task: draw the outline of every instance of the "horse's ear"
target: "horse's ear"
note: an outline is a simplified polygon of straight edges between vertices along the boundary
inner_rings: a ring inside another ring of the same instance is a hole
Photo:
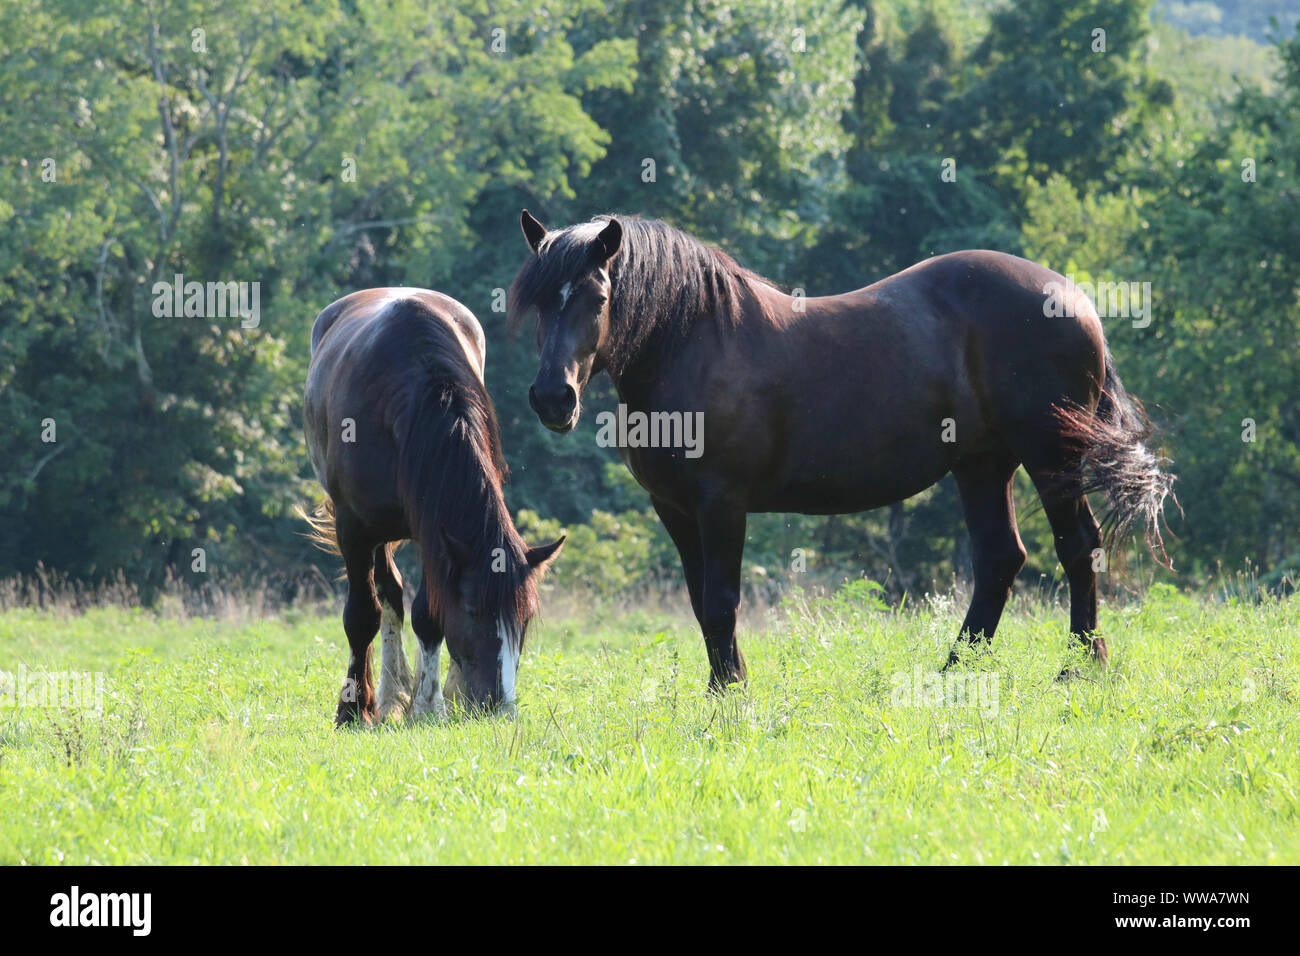
[[[445,553],[457,569],[463,569],[470,564],[471,556],[468,550],[461,541],[443,529],[439,529]]]
[[[536,253],[547,231],[544,225],[529,213],[528,209],[523,209],[521,215],[521,226],[526,239],[532,251]]]
[[[528,549],[526,553],[526,559],[529,567],[535,571],[541,571],[545,569],[557,554],[566,540],[566,536],[562,535],[559,539],[549,545]]]
[[[607,262],[617,254],[621,245],[622,233],[622,228],[617,219],[611,218],[606,225],[597,236],[597,252],[603,257],[603,261]]]

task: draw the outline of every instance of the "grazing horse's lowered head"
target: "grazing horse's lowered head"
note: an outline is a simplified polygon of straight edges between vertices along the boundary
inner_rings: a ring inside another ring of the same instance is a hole
[[[452,659],[445,695],[471,711],[490,712],[502,708],[509,712],[514,709],[519,663],[528,624],[538,609],[537,579],[563,545],[563,537],[546,546],[527,549],[501,503],[501,516],[471,525],[470,530],[483,533],[462,539],[442,529],[438,537],[443,559],[434,566],[430,602],[433,613],[441,622]],[[468,510],[480,505],[472,500],[464,502]]]

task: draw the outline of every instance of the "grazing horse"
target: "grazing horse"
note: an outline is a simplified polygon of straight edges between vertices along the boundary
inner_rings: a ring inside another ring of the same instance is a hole
[[[714,689],[746,679],[746,667],[735,634],[747,513],[849,514],[901,501],[954,473],[971,538],[974,594],[948,663],[956,661],[961,641],[991,640],[1025,553],[1015,519],[1011,478],[1023,464],[1041,497],[1071,590],[1070,629],[1103,664],[1109,652],[1097,632],[1094,556],[1103,538],[1084,495],[1099,488],[1111,498],[1109,545],[1142,524],[1153,554],[1167,564],[1158,524],[1172,480],[1146,445],[1152,426],[1117,378],[1094,304],[1056,273],[1021,258],[989,251],[964,251],[932,258],[859,291],[819,298],[791,297],[723,253],[660,221],[608,216],[551,232],[525,210],[520,222],[532,253],[515,276],[508,294],[508,317],[515,328],[536,311],[540,364],[528,398],[543,425],[568,433],[578,420],[581,394],[593,373],[608,371],[626,416],[657,434],[628,434],[619,451],[679,550],[694,613],[703,629]],[[703,444],[685,448],[672,431],[678,421],[703,422]]]
[[[501,491],[505,473],[495,412],[483,381],[485,347],[482,329],[470,310],[446,295],[423,289],[381,288],[359,291],[330,304],[315,318],[304,404],[304,429],[313,468],[328,496],[311,520],[317,541],[338,551],[345,562],[348,591],[343,620],[351,655],[335,723],[376,722],[410,703],[412,716],[444,711],[439,664],[444,635],[451,655],[448,695],[455,687],[472,709],[513,706],[518,665],[528,621],[537,609],[537,577],[564,542],[527,550],[512,521]],[[404,589],[392,556],[392,542],[410,538],[417,542],[423,570],[410,615],[420,644],[419,673],[412,679],[401,644]],[[382,625],[382,663],[377,700],[371,677],[369,646]]]

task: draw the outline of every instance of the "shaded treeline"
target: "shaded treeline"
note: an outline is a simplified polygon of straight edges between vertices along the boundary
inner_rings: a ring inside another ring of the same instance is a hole
[[[929,0],[749,0],[376,3],[359,0],[113,3],[37,0],[0,10],[0,576],[29,573],[39,564],[88,580],[124,575],[147,594],[170,575],[265,576],[287,591],[318,572],[291,508],[316,496],[298,423],[312,318],[347,290],[382,284],[432,286],[467,303],[488,332],[488,374],[513,475],[508,494],[526,534],[576,529],[557,575],[615,590],[677,567],[643,495],[594,439],[595,415],[564,439],[543,431],[526,405],[535,345],[505,336],[503,291],[527,251],[517,225],[522,205],[555,226],[607,211],[657,215],[718,245],[780,284],[818,294],[862,286],[928,256],[968,246],[1022,253],[1082,282],[1120,282],[1137,290],[1105,324],[1126,381],[1164,428],[1186,518],[1174,521],[1171,554],[1190,585],[1248,562],[1277,576],[1300,562],[1300,312],[1296,295],[1300,241],[1300,38],[1265,46],[1239,36],[1193,38],[1152,16],[1148,0],[1023,0],[1014,4]],[[788,573],[799,552],[813,571],[884,578],[896,592],[965,573],[956,491],[946,482],[909,503],[860,517],[769,517],[753,522],[748,558],[772,578]],[[154,285],[187,281],[256,284],[257,315],[168,316]],[[1021,506],[1031,575],[1055,573],[1047,523]],[[596,411],[613,403],[607,383],[592,395]]]

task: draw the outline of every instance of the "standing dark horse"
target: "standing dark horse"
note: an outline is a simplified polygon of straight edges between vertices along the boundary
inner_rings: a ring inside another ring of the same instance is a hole
[[[1095,488],[1109,493],[1112,542],[1144,524],[1152,551],[1164,559],[1158,522],[1172,479],[1144,443],[1152,432],[1148,420],[1119,384],[1094,305],[1054,272],[1014,256],[987,251],[965,251],[933,258],[866,288],[834,297],[791,298],[723,253],[660,221],[606,217],[551,233],[525,210],[521,224],[532,253],[509,288],[509,318],[517,325],[536,309],[541,359],[529,402],[547,428],[567,433],[578,420],[580,396],[592,373],[607,370],[630,419],[703,413],[703,448],[621,447],[621,452],[679,550],[695,616],[703,629],[714,689],[746,678],[735,631],[747,513],[850,514],[914,496],[952,471],[956,478],[973,548],[974,594],[958,638],[991,640],[1024,555],[1011,494],[1015,469],[1024,464],[1042,500],[1071,589],[1071,629],[1104,664],[1107,644],[1096,632],[1095,554],[1102,537],[1084,494]]]
[[[452,657],[448,693],[455,685],[473,709],[513,705],[518,664],[527,624],[537,607],[536,578],[564,541],[528,551],[512,523],[501,488],[505,473],[495,413],[483,381],[485,349],[482,330],[469,309],[443,294],[421,289],[383,288],[355,292],[329,305],[315,319],[304,409],[304,427],[312,465],[328,496],[312,521],[319,542],[337,548],[346,565],[348,593],[343,619],[351,654],[336,723],[377,722],[413,698],[412,715],[443,711],[439,661],[444,634]],[[392,558],[392,542],[410,538],[418,542],[423,573],[410,613],[421,651],[418,676],[412,680],[401,645],[404,589]],[[383,622],[382,663],[378,700],[371,679],[369,647]]]

